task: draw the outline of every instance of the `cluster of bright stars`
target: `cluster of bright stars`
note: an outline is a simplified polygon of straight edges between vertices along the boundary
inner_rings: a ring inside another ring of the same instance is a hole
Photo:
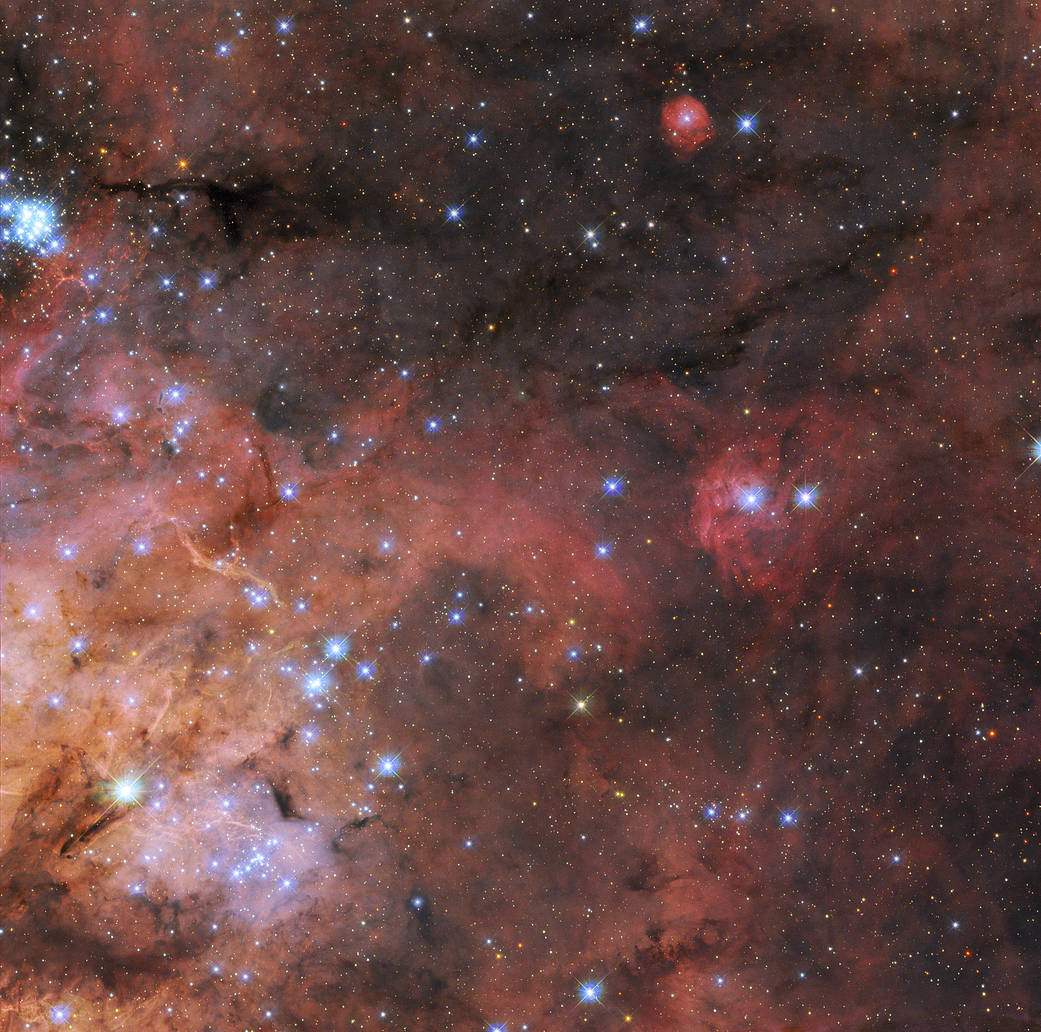
[[[306,699],[319,700],[325,697],[333,687],[332,678],[332,668],[346,661],[352,650],[351,638],[344,635],[333,635],[322,639],[320,647],[323,656],[329,665],[328,669],[317,664],[302,675],[301,688]],[[360,660],[354,666],[355,677],[359,680],[370,680],[376,676],[376,666],[372,661]],[[293,669],[290,665],[282,672],[291,673]]]
[[[15,246],[26,252],[40,256],[57,252],[62,246],[56,208],[48,202],[35,199],[0,197],[0,241],[5,245]]]
[[[798,811],[794,809],[785,809],[779,813],[778,822],[782,828],[794,827],[798,824],[799,816]],[[723,812],[722,808],[717,803],[709,803],[703,807],[702,814],[706,821],[715,821],[721,817]],[[741,824],[747,822],[751,816],[751,810],[743,807],[733,812],[733,819]]]

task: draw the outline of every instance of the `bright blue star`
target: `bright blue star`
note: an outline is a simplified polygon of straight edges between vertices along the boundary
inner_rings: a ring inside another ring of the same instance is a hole
[[[753,512],[761,509],[764,502],[764,493],[762,488],[756,487],[742,489],[739,493],[738,498],[738,504],[741,509],[747,512]]]
[[[448,618],[450,624],[457,625],[462,624],[465,619],[465,613],[459,609],[450,611]]]
[[[745,134],[754,133],[756,128],[756,115],[742,115],[738,116],[737,123],[738,132]]]
[[[612,555],[613,549],[613,544],[609,542],[603,542],[596,544],[594,553],[597,558],[603,559],[608,558]]]
[[[58,1005],[51,1007],[49,1013],[49,1017],[51,1022],[57,1025],[61,1025],[65,1024],[70,1020],[71,1014],[71,1010],[69,1006],[65,1005]]]
[[[345,637],[331,637],[326,639],[323,645],[323,649],[325,657],[334,662],[338,662],[346,657],[350,650],[350,640]]]
[[[292,19],[288,18],[284,18],[276,21],[276,32],[280,35],[285,35],[291,32],[293,27]]]
[[[440,420],[436,418],[431,418],[426,421],[425,427],[427,434],[435,434],[440,432],[442,424]]]
[[[644,16],[637,16],[633,22],[633,30],[634,34],[645,34],[650,31],[651,25],[650,19]]]
[[[447,221],[454,223],[461,223],[463,215],[463,210],[461,206],[451,206],[446,208],[445,215]]]
[[[785,810],[780,815],[779,821],[782,827],[792,827],[796,825],[798,821],[798,813],[794,810]]]
[[[715,820],[719,814],[719,808],[714,804],[709,804],[704,807],[703,812],[704,817],[708,820]]]
[[[471,149],[479,148],[483,143],[483,133],[476,131],[470,131],[466,137],[466,146]]]
[[[617,476],[605,478],[603,481],[603,492],[605,496],[612,497],[619,497],[624,493],[625,485],[624,479]]]
[[[378,772],[381,777],[393,777],[397,776],[400,770],[401,762],[400,754],[380,756],[378,763]]]
[[[328,692],[330,686],[329,677],[324,671],[315,669],[309,672],[305,675],[302,685],[305,697],[312,698],[323,696]]]
[[[599,1002],[602,995],[602,989],[603,979],[596,982],[588,981],[581,984],[579,988],[579,997],[582,1002],[591,1003]]]
[[[817,494],[817,488],[812,486],[805,486],[797,489],[795,493],[795,502],[798,508],[808,508],[816,506]]]
[[[86,652],[88,645],[87,639],[81,636],[77,636],[70,640],[69,645],[70,654],[74,656],[81,655]]]
[[[207,272],[200,275],[199,280],[199,284],[200,288],[206,290],[213,289],[216,285],[216,274]]]
[[[231,51],[231,45],[228,43],[218,43],[216,47],[216,52],[219,57],[226,57],[230,55]]]
[[[280,486],[279,491],[280,498],[284,501],[292,501],[296,499],[298,495],[298,485],[291,483],[285,483]]]
[[[363,680],[373,679],[375,670],[373,663],[368,662],[362,662],[357,665],[355,672],[358,679]]]

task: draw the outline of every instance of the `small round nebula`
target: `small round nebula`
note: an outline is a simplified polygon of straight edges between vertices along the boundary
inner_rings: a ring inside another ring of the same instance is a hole
[[[662,128],[666,142],[676,154],[691,155],[709,141],[714,136],[714,129],[710,115],[702,103],[690,95],[681,95],[666,102],[662,109]]]

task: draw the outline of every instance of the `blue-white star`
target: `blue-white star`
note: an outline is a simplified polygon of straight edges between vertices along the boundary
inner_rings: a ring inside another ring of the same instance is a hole
[[[579,999],[585,1003],[595,1003],[601,1001],[602,992],[603,978],[599,981],[587,981],[582,983],[579,987]]]
[[[323,645],[323,651],[326,658],[333,662],[337,662],[345,658],[348,654],[350,650],[350,642],[348,638],[344,637],[331,637],[326,639]]]
[[[400,754],[381,756],[378,761],[377,771],[381,777],[393,777],[397,776],[400,770],[401,762]]]

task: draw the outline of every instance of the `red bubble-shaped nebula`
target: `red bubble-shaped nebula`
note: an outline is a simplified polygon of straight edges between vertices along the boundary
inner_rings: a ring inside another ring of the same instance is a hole
[[[706,108],[700,101],[689,95],[681,95],[665,103],[662,109],[662,128],[666,142],[676,154],[691,155],[707,143],[714,136],[714,129],[711,118]]]

